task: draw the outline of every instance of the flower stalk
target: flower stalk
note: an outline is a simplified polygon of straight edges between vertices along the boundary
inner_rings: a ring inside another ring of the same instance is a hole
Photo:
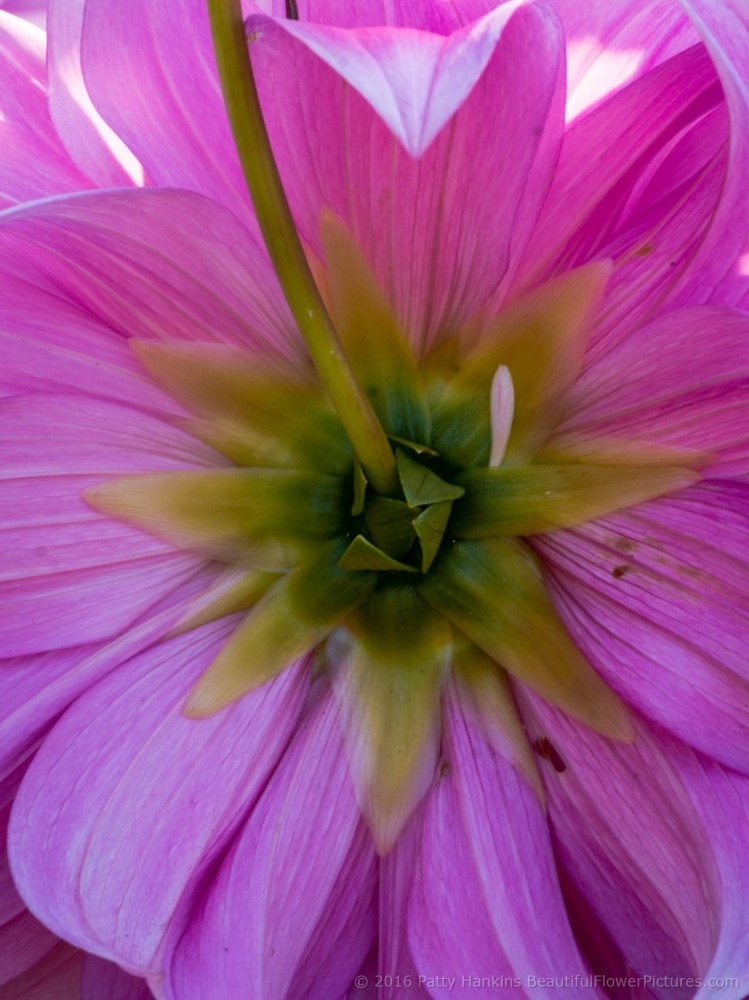
[[[271,260],[295,321],[348,436],[355,453],[375,491],[387,495],[397,491],[395,459],[385,434],[369,401],[356,381],[312,274],[297,232],[270,145],[249,56],[240,0],[207,0],[216,60],[227,112],[248,188]]]

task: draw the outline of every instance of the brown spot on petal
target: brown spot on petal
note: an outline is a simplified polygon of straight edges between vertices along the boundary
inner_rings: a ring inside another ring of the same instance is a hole
[[[547,737],[541,737],[533,741],[533,745],[534,749],[539,756],[551,763],[555,770],[559,773],[566,771],[566,765],[556,748]]]
[[[614,567],[612,571],[612,575],[614,579],[619,580],[623,578],[632,568],[630,564],[625,564]]]

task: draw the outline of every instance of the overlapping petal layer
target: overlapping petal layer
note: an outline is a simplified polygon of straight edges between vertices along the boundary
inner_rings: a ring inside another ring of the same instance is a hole
[[[522,194],[524,215],[532,221],[551,176],[561,134],[561,38],[558,23],[545,4],[508,4],[500,7],[458,36],[461,44],[410,30],[399,32],[329,28],[258,17],[250,20],[252,57],[275,154],[303,238],[320,253],[319,224],[321,210],[328,207],[347,224],[418,350],[460,324],[494,292],[508,269],[511,254],[521,252],[512,234]],[[416,99],[411,83],[414,76],[422,82]],[[526,175],[533,169],[533,183],[526,192]],[[519,228],[528,236],[525,218]]]
[[[11,835],[15,879],[33,910],[50,926],[94,953],[110,955],[145,973],[155,970],[160,947],[183,897],[215,857],[258,794],[292,731],[306,691],[304,663],[286,672],[280,680],[203,724],[185,718],[181,709],[189,689],[226,639],[230,627],[221,622],[198,633],[174,639],[127,663],[77,701],[44,742],[31,767],[15,805]],[[114,909],[109,902],[114,885],[122,904]],[[150,818],[142,811],[150,802],[155,810]]]

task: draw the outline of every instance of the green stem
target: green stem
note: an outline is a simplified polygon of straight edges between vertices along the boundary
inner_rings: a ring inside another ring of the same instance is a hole
[[[207,0],[217,64],[228,115],[246,181],[270,257],[295,321],[306,343],[313,361],[350,440],[354,451],[375,491],[387,495],[397,491],[395,460],[386,436],[368,400],[357,383],[314,280],[297,233],[273,155],[264,122],[249,56],[240,0]]]

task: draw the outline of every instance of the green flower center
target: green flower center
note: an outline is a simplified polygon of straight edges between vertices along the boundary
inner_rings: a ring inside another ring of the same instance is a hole
[[[640,461],[647,448],[592,440],[562,447],[552,434],[581,363],[583,343],[609,271],[592,264],[540,288],[497,318],[474,347],[462,348],[458,337],[418,362],[357,249],[336,222],[324,222],[330,309],[345,354],[383,432],[376,487],[370,480],[313,370],[276,359],[266,364],[242,350],[221,345],[141,343],[134,349],[151,376],[194,415],[181,423],[229,461],[217,469],[127,476],[107,482],[86,495],[93,506],[227,567],[226,573],[180,624],[182,631],[240,611],[245,615],[188,700],[187,713],[198,717],[217,711],[314,649],[322,649],[342,701],[355,757],[363,759],[358,792],[380,850],[388,849],[421,792],[426,759],[437,752],[441,687],[448,671],[467,689],[479,714],[489,712],[489,731],[501,727],[517,745],[525,743],[507,685],[506,671],[579,720],[614,738],[627,738],[631,728],[624,707],[585,660],[567,633],[547,593],[541,565],[524,538],[580,523],[694,483],[693,456],[661,452],[657,463]],[[531,773],[527,751],[518,751],[522,768]]]

